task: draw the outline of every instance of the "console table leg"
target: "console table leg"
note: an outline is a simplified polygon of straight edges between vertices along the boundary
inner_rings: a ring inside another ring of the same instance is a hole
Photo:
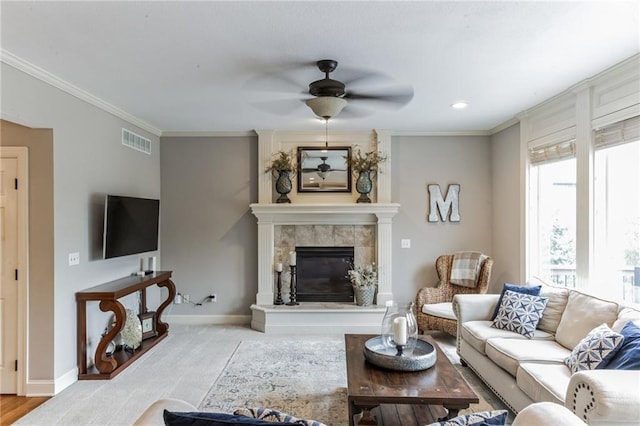
[[[157,308],[155,322],[156,320],[156,330],[160,336],[161,335],[167,333],[169,328],[169,324],[161,321],[161,317],[164,310],[169,304],[173,302],[176,294],[176,288],[174,283],[169,279],[158,283],[157,284],[158,287],[163,287],[167,288],[168,292],[168,296],[166,300]]]
[[[100,310],[104,312],[111,311],[114,313],[115,319],[115,325],[109,332],[104,335],[97,346],[94,359],[95,365],[100,373],[110,373],[117,368],[117,361],[112,357],[106,357],[106,350],[109,344],[124,327],[126,316],[125,308],[121,303],[116,300],[102,300],[99,305]]]

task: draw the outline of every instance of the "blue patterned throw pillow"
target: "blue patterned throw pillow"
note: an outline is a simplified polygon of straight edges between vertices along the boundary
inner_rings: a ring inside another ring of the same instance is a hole
[[[511,291],[526,294],[538,296],[541,290],[541,285],[536,286],[518,285],[507,283],[505,283],[499,298],[495,309],[490,319],[492,321],[496,318],[503,298],[506,291]]]
[[[508,413],[506,410],[496,410],[494,411],[487,411],[474,413],[463,415],[444,421],[433,423],[426,426],[503,426],[506,424]]]
[[[279,422],[305,426],[327,426],[315,420],[308,420],[297,418],[285,413],[267,408],[244,408],[239,408],[234,411],[234,415],[238,415],[263,420],[269,422]]]
[[[624,337],[620,334],[612,331],[605,322],[588,333],[586,337],[582,339],[565,360],[565,364],[571,369],[572,373],[584,370],[592,370],[598,368],[604,368],[610,362],[621,347],[624,341]]]
[[[546,306],[548,299],[543,297],[519,293],[507,290],[504,295],[496,317],[492,323],[492,327],[505,330],[516,332],[530,339],[534,336],[534,332]]]

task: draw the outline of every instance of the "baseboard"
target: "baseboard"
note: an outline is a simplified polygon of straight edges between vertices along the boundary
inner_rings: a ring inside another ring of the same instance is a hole
[[[168,315],[163,317],[163,319],[170,324],[193,325],[249,325],[251,321],[251,315]]]
[[[78,372],[77,367],[75,367],[54,380],[28,380],[26,384],[26,389],[25,396],[30,397],[54,396],[62,391],[74,383],[78,380]]]

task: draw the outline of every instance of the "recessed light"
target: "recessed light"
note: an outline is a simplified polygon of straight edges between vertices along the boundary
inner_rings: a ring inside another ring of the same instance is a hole
[[[469,104],[465,101],[457,101],[451,105],[452,108],[457,109],[463,109],[467,107],[468,105]]]

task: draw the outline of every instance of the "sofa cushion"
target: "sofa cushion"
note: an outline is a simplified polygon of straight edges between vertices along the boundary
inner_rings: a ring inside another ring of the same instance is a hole
[[[548,301],[537,328],[548,332],[555,333],[559,324],[568,300],[569,290],[565,288],[546,285],[542,285],[539,295],[548,299]]]
[[[428,426],[503,426],[507,423],[508,411],[504,410],[496,410],[494,411],[483,411],[459,416],[427,425]]]
[[[498,313],[491,326],[498,328],[516,332],[523,335],[528,338],[532,338],[547,303],[547,299],[537,296],[519,293],[508,290],[504,293]]]
[[[556,340],[568,349],[572,349],[593,329],[603,323],[611,326],[617,317],[618,307],[617,303],[606,301],[571,289],[568,298],[568,302],[557,329],[556,334]]]
[[[613,357],[608,364],[604,366],[605,369],[634,370],[640,370],[640,327],[632,321],[630,321],[622,328],[621,333],[624,338],[624,342],[618,351]],[[597,366],[598,369],[604,367]]]
[[[457,319],[453,311],[452,304],[451,302],[443,302],[445,303],[427,304],[429,303],[423,305],[422,310],[423,313],[437,317],[449,319],[456,321]]]
[[[496,338],[488,340],[486,344],[486,356],[496,364],[515,377],[519,364],[526,362],[555,363],[562,364],[564,360],[571,352],[554,341],[550,340],[521,340]]]
[[[591,370],[595,369],[599,366],[605,367],[621,347],[624,341],[624,337],[620,334],[613,331],[609,328],[607,324],[603,324],[590,331],[576,346],[565,360],[565,364],[571,369],[572,373],[584,370]]]
[[[495,309],[490,319],[493,320],[495,319],[498,313],[503,298],[506,291],[511,291],[524,294],[535,295],[539,295],[540,290],[542,286],[540,285],[535,286],[523,285],[518,285],[507,283],[505,283],[502,290]]]
[[[616,332],[620,332],[623,328],[629,321],[633,321],[636,325],[640,326],[640,310],[634,309],[630,307],[621,307],[616,320],[611,328]]]
[[[497,329],[491,326],[492,321],[469,321],[462,324],[461,329],[461,337],[479,352],[485,355],[485,344],[488,339],[499,338],[508,338],[518,340],[528,340],[527,338],[517,333],[505,330]],[[553,334],[540,330],[535,330],[533,340],[554,340]]]
[[[519,368],[516,375],[516,380],[518,387],[534,401],[544,401],[553,402],[564,405],[565,394],[571,377],[571,371],[563,363],[522,363]]]

